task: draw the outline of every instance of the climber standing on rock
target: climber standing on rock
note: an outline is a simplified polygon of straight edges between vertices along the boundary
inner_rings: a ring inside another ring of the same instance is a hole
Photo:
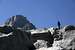
[[[60,24],[61,26],[60,21],[58,21],[57,25],[58,23],[58,29],[60,29]]]

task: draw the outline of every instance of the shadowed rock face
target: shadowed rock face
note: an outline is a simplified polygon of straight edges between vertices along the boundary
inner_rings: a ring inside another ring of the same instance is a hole
[[[12,35],[6,36],[4,37],[0,37],[0,50],[34,50],[35,48],[33,44],[32,43],[31,37],[31,33],[19,30],[20,29],[15,29],[11,32],[13,32]]]
[[[0,32],[3,33],[7,34],[13,31],[12,27],[8,26],[3,26],[5,27],[0,27]]]
[[[27,20],[27,18],[21,15],[15,15],[17,16],[13,16],[6,21],[5,24],[7,27],[8,25],[16,28],[23,28],[24,30],[28,30],[35,29],[35,26]]]

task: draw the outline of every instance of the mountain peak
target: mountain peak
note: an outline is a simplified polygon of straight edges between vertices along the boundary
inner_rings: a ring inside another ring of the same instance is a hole
[[[17,28],[25,28],[23,29],[27,30],[35,29],[35,26],[31,23],[29,22],[27,18],[22,15],[15,15],[17,16],[13,16],[6,21],[5,24],[5,25],[9,26],[7,25]]]

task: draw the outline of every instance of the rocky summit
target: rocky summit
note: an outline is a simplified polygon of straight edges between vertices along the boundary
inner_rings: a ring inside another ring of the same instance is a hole
[[[21,15],[15,15],[17,16],[13,16],[6,21],[5,24],[7,26],[11,26],[17,28],[21,28],[25,30],[29,30],[37,28],[33,25],[33,24],[28,21],[27,18]]]

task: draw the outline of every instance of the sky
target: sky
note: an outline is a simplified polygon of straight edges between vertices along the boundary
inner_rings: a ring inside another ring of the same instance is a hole
[[[0,0],[0,25],[4,24],[5,21],[12,16],[19,15],[25,15],[23,16],[27,17],[28,20],[32,23],[38,28],[42,28],[46,27],[57,26],[57,21],[59,20],[62,26],[65,25],[71,25],[69,24],[74,25],[75,25],[75,21],[74,23],[75,19],[75,0]]]

